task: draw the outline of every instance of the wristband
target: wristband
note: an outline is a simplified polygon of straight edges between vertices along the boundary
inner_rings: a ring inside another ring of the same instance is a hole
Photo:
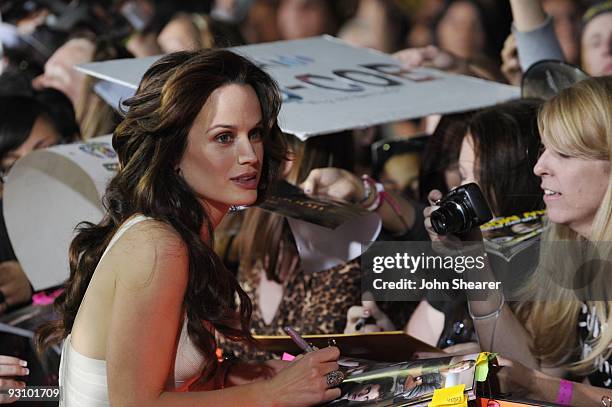
[[[500,315],[505,304],[505,297],[502,291],[501,294],[501,298],[500,303],[497,309],[489,314],[478,316],[474,314],[473,313],[470,306],[470,302],[468,300],[467,306],[468,304],[468,312],[470,316],[473,320],[485,320],[494,317],[497,319]]]
[[[366,179],[362,177],[362,181],[364,189],[364,194],[363,198],[359,201],[359,204],[363,204],[368,201],[372,192],[372,188],[370,184]]]
[[[559,404],[567,406],[571,405],[572,398],[573,394],[573,382],[567,380],[561,379],[559,387],[557,397],[555,402]]]
[[[362,178],[364,184],[364,188],[370,191],[374,190],[376,194],[374,201],[368,206],[364,208],[372,212],[377,210],[381,206],[382,202],[381,193],[384,193],[384,186],[380,183],[377,182],[368,175],[363,175]]]

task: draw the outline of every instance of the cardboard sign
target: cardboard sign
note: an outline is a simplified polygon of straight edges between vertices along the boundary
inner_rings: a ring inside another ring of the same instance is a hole
[[[103,215],[101,200],[107,183],[117,170],[117,157],[111,145],[111,135],[92,139],[88,142],[56,146],[32,152],[16,162],[7,177],[3,194],[4,203],[3,207],[6,226],[16,255],[35,290],[42,289],[61,284],[69,276],[68,255],[69,246],[74,236],[74,229],[80,221],[100,222]]]
[[[446,73],[435,69],[421,68],[409,71],[402,69],[399,63],[388,55],[370,49],[353,47],[329,35],[298,40],[267,43],[229,48],[251,59],[267,72],[279,83],[283,97],[283,103],[279,119],[281,129],[304,140],[312,136],[396,121],[417,118],[432,114],[442,114],[469,110],[492,105],[519,97],[519,88],[466,76]],[[117,83],[135,90],[143,75],[151,64],[160,56],[137,59],[127,59],[85,64],[77,68],[98,78]]]

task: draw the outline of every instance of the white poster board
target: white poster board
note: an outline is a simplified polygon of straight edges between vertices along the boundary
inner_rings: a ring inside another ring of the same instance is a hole
[[[329,35],[298,40],[274,42],[231,48],[231,50],[247,56],[265,70],[279,83],[284,98],[279,120],[281,130],[295,135],[304,140],[311,136],[345,130],[422,117],[427,115],[459,112],[492,105],[520,97],[519,88],[467,76],[446,73],[435,69],[420,68],[410,71],[402,69],[398,62],[386,54],[369,49],[353,47]],[[149,66],[160,57],[116,60],[81,65],[79,69],[90,75],[135,89]]]
[[[3,194],[3,209],[6,226],[16,255],[35,290],[42,289],[61,284],[69,276],[68,255],[69,246],[74,236],[74,229],[80,221],[99,222],[103,215],[101,200],[107,183],[116,172],[118,163],[116,155],[111,145],[111,135],[92,139],[88,142],[56,146],[32,152],[17,161],[7,176]]]

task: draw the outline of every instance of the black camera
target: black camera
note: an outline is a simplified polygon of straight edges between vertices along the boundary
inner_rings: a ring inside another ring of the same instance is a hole
[[[492,219],[492,213],[487,202],[480,189],[476,183],[471,183],[457,187],[450,191],[439,203],[440,208],[431,214],[431,223],[434,230],[437,234],[444,235],[451,233],[456,234],[462,234],[468,231],[475,226],[479,226]]]

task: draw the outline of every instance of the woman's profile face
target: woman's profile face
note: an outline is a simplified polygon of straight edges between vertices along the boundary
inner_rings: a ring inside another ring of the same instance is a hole
[[[597,211],[601,204],[610,182],[610,161],[578,158],[564,155],[556,151],[544,141],[545,149],[534,168],[534,173],[541,178],[541,187],[544,191],[544,201],[546,205],[547,215],[551,222],[566,225],[587,239],[590,235],[592,223]]]
[[[212,93],[196,118],[189,132],[187,146],[177,168],[181,175],[194,191],[198,197],[224,213],[230,205],[248,205],[254,203],[257,197],[257,190],[263,162],[264,150],[262,135],[262,115],[259,100],[253,88],[248,85],[231,84],[220,87]]]
[[[581,38],[582,64],[585,71],[592,76],[601,76],[612,75],[612,12],[607,12],[592,19],[585,27]]]

